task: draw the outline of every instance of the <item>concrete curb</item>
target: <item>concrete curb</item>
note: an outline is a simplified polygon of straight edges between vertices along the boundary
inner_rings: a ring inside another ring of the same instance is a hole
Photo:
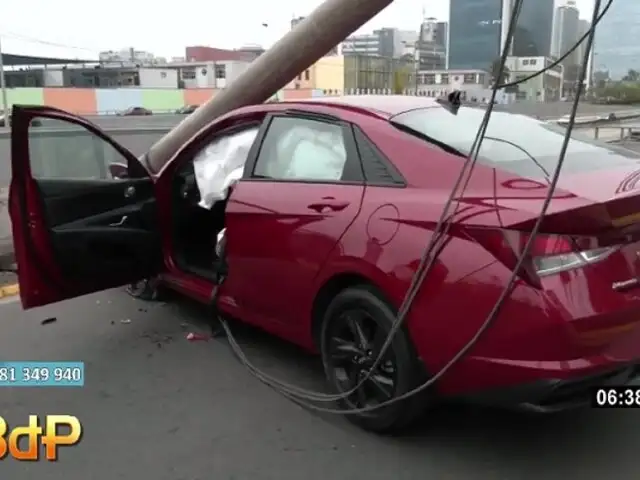
[[[7,209],[8,199],[8,188],[0,187],[0,264],[0,268],[6,269],[7,268],[14,263],[14,255],[11,231]]]

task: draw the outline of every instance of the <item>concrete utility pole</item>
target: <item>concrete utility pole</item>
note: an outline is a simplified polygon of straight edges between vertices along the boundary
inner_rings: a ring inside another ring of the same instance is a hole
[[[152,172],[157,172],[162,165],[162,160],[175,154],[184,143],[214,119],[232,110],[243,106],[265,102],[273,95],[301,72],[308,68],[336,45],[393,2],[393,0],[327,0],[282,38],[270,49],[258,58],[227,88],[220,92],[194,112],[151,147],[145,161]]]

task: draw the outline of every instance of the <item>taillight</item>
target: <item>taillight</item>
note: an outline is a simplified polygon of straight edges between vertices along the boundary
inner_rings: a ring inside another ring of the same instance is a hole
[[[561,235],[554,235],[538,234],[534,239],[519,273],[522,278],[535,285],[539,285],[539,278],[582,267],[601,261],[620,248],[620,245],[602,247],[598,245],[597,239],[590,237],[573,237]],[[472,231],[472,236],[477,240],[499,260],[509,268],[515,268],[519,258],[523,252],[530,236],[527,232],[488,229]]]
[[[605,258],[616,250],[616,247],[604,247],[595,249],[557,255],[533,257],[532,262],[537,275],[542,276],[550,275],[564,271],[582,267],[588,264],[595,263]]]

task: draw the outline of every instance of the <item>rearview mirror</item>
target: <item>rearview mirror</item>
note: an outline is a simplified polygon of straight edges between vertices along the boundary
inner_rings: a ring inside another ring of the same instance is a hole
[[[121,163],[110,163],[108,167],[109,168],[109,172],[112,178],[117,179],[123,179],[128,178],[128,165]]]

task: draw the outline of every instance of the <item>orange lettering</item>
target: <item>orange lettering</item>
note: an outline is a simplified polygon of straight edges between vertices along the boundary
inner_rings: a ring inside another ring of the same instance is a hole
[[[29,415],[28,426],[23,426],[14,428],[9,435],[8,442],[10,452],[12,457],[18,460],[34,461],[39,459],[39,440],[42,433],[42,429],[39,425],[38,418],[36,415]],[[20,450],[19,442],[22,437],[27,437],[27,446],[26,450]]]

